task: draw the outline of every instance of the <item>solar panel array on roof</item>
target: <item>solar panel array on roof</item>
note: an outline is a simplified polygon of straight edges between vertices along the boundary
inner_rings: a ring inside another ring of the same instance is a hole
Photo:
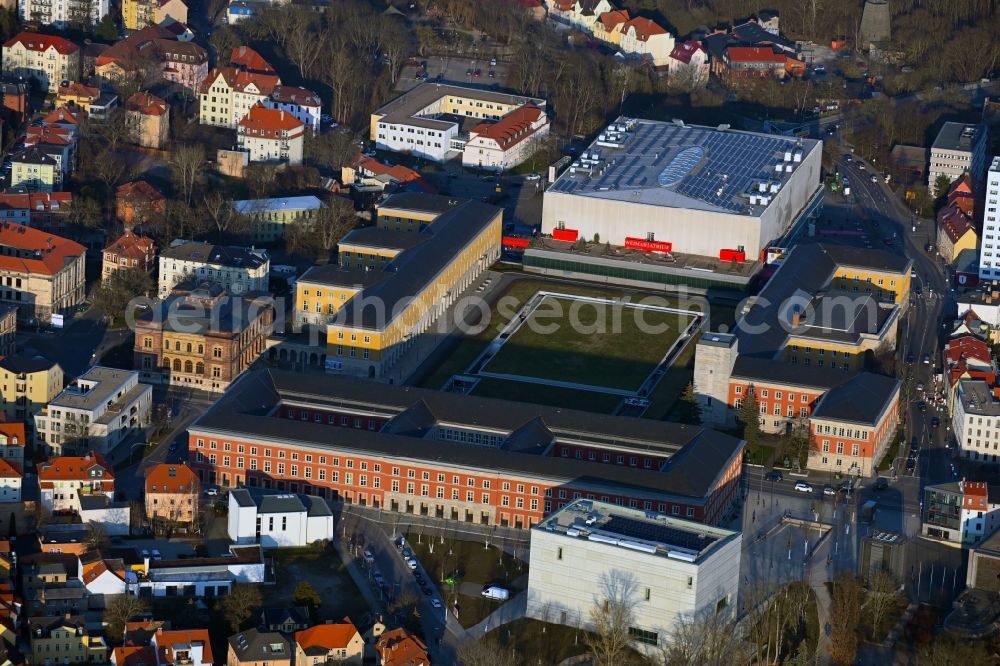
[[[649,521],[642,521],[618,515],[611,515],[608,521],[601,526],[602,530],[629,537],[655,542],[699,552],[718,540],[718,537],[703,533],[696,533]]]
[[[749,196],[762,182],[778,186],[769,193],[775,193],[800,165],[803,153],[814,148],[814,141],[696,126],[637,120],[617,145],[597,142],[602,148],[599,159],[589,149],[549,189],[554,192],[611,197],[633,196],[649,203],[668,206],[689,206],[698,201],[712,208],[743,214],[750,207]]]

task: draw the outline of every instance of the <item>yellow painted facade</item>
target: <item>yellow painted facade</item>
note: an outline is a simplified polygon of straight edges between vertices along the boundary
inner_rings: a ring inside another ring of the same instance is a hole
[[[9,419],[26,420],[41,410],[62,391],[64,382],[63,370],[54,362],[51,367],[33,372],[15,373],[0,366],[0,399],[2,399],[2,409]]]
[[[311,282],[300,279],[296,284],[296,293],[295,297],[296,309],[305,312],[331,316],[336,314],[343,305],[349,301],[355,294],[359,293],[360,288],[340,286],[333,286],[317,282]]]
[[[502,212],[498,211],[496,215],[470,243],[460,252],[399,311],[377,330],[331,323],[327,328],[327,358],[333,360],[341,359],[352,362],[367,362],[375,365],[392,364],[403,346],[422,324],[426,324],[427,315],[444,302],[450,302],[453,290],[461,290],[460,281],[481,263],[481,257],[492,255],[499,246],[502,227]],[[434,214],[393,209],[379,209],[378,227],[394,229],[410,227],[417,228],[435,218]],[[392,310],[392,304],[387,304],[387,308]],[[381,375],[377,369],[374,374]]]
[[[341,265],[348,268],[367,268],[377,270],[394,259],[400,254],[401,250],[389,248],[357,245],[345,243],[340,243],[338,247],[338,258]]]
[[[911,285],[911,277],[908,272],[902,274],[889,271],[876,271],[848,266],[838,266],[832,283],[832,287],[846,291],[871,293],[873,297],[882,302],[887,302],[891,301],[905,310],[908,304]]]

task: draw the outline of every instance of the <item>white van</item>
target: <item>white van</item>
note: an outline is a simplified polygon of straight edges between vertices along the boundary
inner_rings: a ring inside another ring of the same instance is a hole
[[[493,585],[488,585],[483,587],[482,594],[483,597],[500,601],[504,601],[508,600],[510,595],[508,589]]]

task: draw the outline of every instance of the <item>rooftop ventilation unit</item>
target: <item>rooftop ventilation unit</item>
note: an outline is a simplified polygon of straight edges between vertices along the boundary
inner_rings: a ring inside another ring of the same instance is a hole
[[[802,160],[803,155],[801,151],[796,151],[793,155],[793,161],[796,163],[800,163]]]
[[[788,173],[792,173],[793,169],[793,165],[792,164],[789,164],[785,165],[785,172]]]
[[[763,193],[767,191],[768,187],[768,186],[767,182],[763,182],[763,181],[758,184],[758,191]]]
[[[792,151],[787,149],[784,153],[784,161],[789,163],[792,159]]]
[[[770,191],[772,194],[778,192],[780,188],[780,183],[774,182],[773,181],[770,185]]]

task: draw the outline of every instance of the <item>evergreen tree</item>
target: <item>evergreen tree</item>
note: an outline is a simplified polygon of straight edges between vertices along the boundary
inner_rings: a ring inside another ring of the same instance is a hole
[[[701,414],[701,407],[697,399],[693,382],[689,382],[681,396],[678,408],[679,422],[687,424],[698,425],[702,423]]]
[[[760,430],[759,415],[759,407],[753,385],[747,388],[747,394],[743,401],[740,410],[740,420],[744,425],[743,438],[746,442],[748,447],[752,448],[756,447],[759,441]]]
[[[94,34],[97,38],[107,42],[116,42],[119,37],[119,31],[110,13],[102,17],[99,23],[94,30]]]

